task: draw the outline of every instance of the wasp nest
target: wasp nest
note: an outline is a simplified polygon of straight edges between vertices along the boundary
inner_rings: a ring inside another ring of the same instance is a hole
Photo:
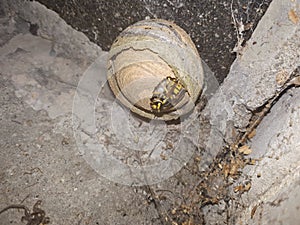
[[[177,119],[181,116],[190,112],[199,96],[203,85],[203,71],[200,57],[195,46],[190,38],[185,31],[173,23],[168,21],[155,19],[156,20],[146,20],[135,23],[124,30],[115,40],[109,52],[108,67],[108,79],[110,87],[118,100],[133,112],[149,119],[170,120]]]

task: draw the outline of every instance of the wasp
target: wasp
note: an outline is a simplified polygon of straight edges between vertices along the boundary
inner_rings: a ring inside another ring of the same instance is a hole
[[[169,76],[165,78],[153,89],[153,94],[150,100],[150,106],[153,112],[157,114],[168,112],[177,110],[176,109],[176,105],[184,98],[186,92],[187,92],[185,88],[177,78],[174,78]]]

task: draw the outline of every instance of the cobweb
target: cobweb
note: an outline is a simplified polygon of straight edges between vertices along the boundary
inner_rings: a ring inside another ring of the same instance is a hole
[[[246,42],[251,36],[260,19],[263,15],[267,9],[272,0],[232,0],[230,5],[232,19],[234,26],[236,34],[237,42],[233,50],[234,53],[235,51],[238,55],[244,46],[245,46]]]

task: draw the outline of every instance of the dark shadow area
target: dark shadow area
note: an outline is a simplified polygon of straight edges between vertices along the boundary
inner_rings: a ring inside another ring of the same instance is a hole
[[[173,21],[187,31],[196,45],[202,58],[208,65],[215,74],[219,82],[222,82],[226,76],[235,57],[235,53],[232,52],[237,42],[237,38],[238,34],[235,28],[236,26],[241,32],[242,38],[246,40],[250,37],[259,20],[265,12],[271,1],[271,0],[198,0],[137,0],[133,1],[125,0],[116,0],[112,1],[102,0],[81,0],[67,1],[37,0],[49,8],[55,11],[69,24],[74,28],[86,34],[90,40],[98,44],[104,50],[109,50],[111,44],[121,31],[134,22],[148,18],[160,18]],[[239,22],[243,25],[243,29],[240,29]],[[235,19],[238,23],[233,22],[233,16]]]

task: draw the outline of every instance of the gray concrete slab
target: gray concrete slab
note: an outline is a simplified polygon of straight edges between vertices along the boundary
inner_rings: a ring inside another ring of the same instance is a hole
[[[38,198],[43,200],[42,206],[51,219],[52,224],[160,224],[159,211],[151,199],[151,194],[147,189],[121,185],[101,176],[93,169],[84,156],[85,152],[80,151],[73,132],[74,124],[72,120],[73,98],[80,80],[87,71],[95,77],[95,82],[87,83],[82,90],[91,91],[93,87],[101,86],[100,71],[97,79],[97,66],[104,67],[103,61],[91,64],[100,57],[105,57],[105,53],[82,34],[72,29],[54,13],[38,3],[19,1],[4,1],[6,16],[1,18],[0,79],[1,104],[0,113],[1,150],[0,155],[0,190],[1,196],[0,209],[12,203],[23,203],[27,206],[33,205]],[[288,78],[299,65],[299,5],[300,1],[274,0],[245,48],[239,49],[240,57],[235,61],[227,78],[217,94],[212,97],[201,115],[207,119],[205,126],[196,119],[199,115],[197,111],[192,116],[192,123],[187,123],[183,135],[183,141],[179,147],[181,156],[175,159],[189,159],[188,151],[197,152],[200,148],[202,157],[197,165],[199,171],[208,170],[216,155],[223,149],[224,141],[230,142],[238,132],[246,130],[253,111],[260,107],[275,95],[282,85],[277,78]],[[280,222],[294,224],[298,221],[299,141],[298,135],[299,123],[299,89],[293,89],[284,94],[258,128],[256,137],[252,141],[253,157],[263,157],[258,165],[246,168],[240,179],[250,176],[252,188],[242,196],[232,193],[232,207],[227,209],[222,198],[217,205],[204,207],[201,215],[194,216],[200,224],[280,224]],[[171,199],[179,205],[183,203],[183,197],[191,187],[205,177],[194,176],[187,170],[158,184],[155,190],[170,190],[170,197],[166,194],[164,202],[158,198],[164,209],[171,214],[172,206]],[[108,107],[114,100],[108,90],[104,88],[102,93],[106,101],[103,105],[95,103],[99,130],[93,133],[84,130],[86,141],[95,138],[105,144],[118,143],[118,136],[109,130],[97,136],[97,132],[111,121],[107,118]],[[1,224],[19,223],[22,213],[10,210],[0,215]],[[118,159],[134,166],[136,156],[128,157],[126,147],[110,150],[111,155],[120,157]],[[130,117],[132,126],[138,129],[149,129],[160,125],[144,123]],[[160,146],[165,152],[154,152],[153,157],[157,160],[169,156],[171,145]],[[33,35],[30,31],[30,23],[39,24],[39,35]],[[169,126],[173,133],[172,140],[180,140],[175,135],[180,125]],[[156,178],[152,172],[154,180],[166,174],[171,170],[159,170]],[[207,186],[224,186],[221,179],[217,179]],[[176,217],[176,212],[174,218],[181,222],[189,215],[185,212],[181,218]],[[122,121],[119,114],[113,114],[113,121]],[[135,144],[144,138],[134,139]],[[145,157],[144,162],[154,163]],[[118,171],[106,169],[113,174]],[[172,176],[178,168],[171,171]],[[87,122],[93,121],[89,116]]]
[[[41,29],[46,31],[40,36],[35,36],[30,33],[28,27],[22,33],[18,28],[19,22],[14,19],[18,18],[11,15],[1,19],[1,35],[0,66],[1,70],[0,83],[1,100],[0,115],[1,138],[0,165],[1,169],[0,176],[0,208],[16,203],[21,203],[31,208],[38,198],[42,200],[42,208],[51,219],[51,224],[151,224],[156,223],[158,215],[153,205],[146,202],[147,193],[140,189],[138,190],[129,187],[115,184],[102,177],[91,168],[79,153],[73,134],[71,115],[74,95],[79,79],[92,61],[102,53],[101,49],[88,41],[84,35],[70,28],[55,14],[38,4],[28,3],[31,13],[27,11],[31,18],[39,18],[43,15],[44,19],[39,20]],[[12,209],[0,214],[0,224],[21,224],[20,220],[24,212]],[[51,23],[51,19],[55,21],[52,28],[45,27]],[[53,38],[59,41],[54,42]]]

